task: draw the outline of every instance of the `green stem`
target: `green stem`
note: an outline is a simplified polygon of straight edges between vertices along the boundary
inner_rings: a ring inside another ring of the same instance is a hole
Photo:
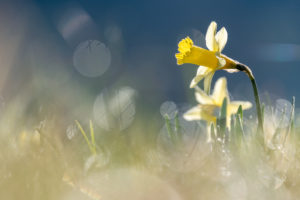
[[[253,74],[251,70],[248,66],[239,63],[236,67],[237,67],[237,69],[246,73],[250,79],[252,86],[254,94],[256,106],[258,121],[258,131],[262,133],[263,133],[263,124],[262,113],[261,108],[260,101],[258,93],[257,85]]]

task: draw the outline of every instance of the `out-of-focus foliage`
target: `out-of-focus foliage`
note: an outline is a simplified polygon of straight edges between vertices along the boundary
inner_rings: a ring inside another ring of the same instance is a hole
[[[243,115],[241,107],[232,118],[230,132],[226,127],[226,107],[226,103],[222,106],[217,122],[217,129],[211,128],[212,139],[211,143],[207,143],[205,125],[197,122],[188,122],[183,119],[181,106],[175,106],[170,102],[166,102],[161,109],[162,115],[160,120],[155,122],[145,118],[137,120],[125,130],[115,129],[107,131],[91,121],[72,122],[68,125],[61,125],[59,121],[64,117],[58,114],[31,127],[24,128],[21,124],[20,117],[14,113],[19,104],[11,102],[1,118],[1,144],[0,193],[2,198],[7,199],[90,199],[263,199],[284,199],[297,198],[299,191],[300,141],[297,120],[294,120],[295,112],[293,103],[280,99],[275,106],[267,105],[264,110],[264,123],[265,131],[262,136],[256,130],[256,124],[255,120]],[[165,108],[168,104],[176,109],[174,116]],[[158,122],[166,121],[164,126],[159,132],[157,125],[164,125]],[[149,128],[144,128],[147,123]]]

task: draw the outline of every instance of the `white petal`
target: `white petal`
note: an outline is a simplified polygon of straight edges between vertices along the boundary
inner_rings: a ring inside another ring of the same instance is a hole
[[[237,69],[223,69],[229,73],[235,73],[240,71]]]
[[[199,66],[197,72],[196,76],[193,78],[190,84],[190,88],[194,88],[200,81],[212,71],[212,69],[207,67],[201,66]]]
[[[227,81],[225,77],[222,77],[220,78],[216,81],[212,97],[214,100],[216,105],[221,106],[225,97],[227,97],[229,101],[228,93],[227,88]]]
[[[241,104],[243,110],[244,110],[248,109],[252,107],[252,103],[247,101],[234,101],[230,102],[230,103],[228,107],[231,110],[228,112],[232,113],[236,113],[238,109],[238,108]]]
[[[208,94],[210,94],[210,91],[212,79],[215,72],[215,70],[212,70],[204,79],[204,91]]]
[[[212,137],[211,126],[213,125],[214,130],[216,126],[216,123],[212,122],[207,122],[206,129],[206,134],[207,132],[206,136],[207,134],[206,142],[208,143],[212,142]],[[214,135],[214,139],[216,137],[215,133]],[[216,132],[216,130],[213,131]]]
[[[218,51],[218,45],[215,37],[217,26],[216,22],[213,21],[209,26],[206,34],[206,45],[209,50],[214,51]]]
[[[224,48],[227,42],[228,36],[228,34],[225,28],[223,26],[217,33],[215,37],[218,47],[218,52],[221,52]]]
[[[211,122],[215,122],[216,118],[217,117],[213,116],[213,112],[216,107],[217,106],[211,105],[199,105],[195,107],[194,107],[189,110],[183,115],[184,119],[188,121],[197,120],[205,120]]]
[[[212,71],[212,69],[208,67],[203,66],[199,66],[197,71],[197,75],[206,75]]]
[[[190,84],[190,88],[192,88],[196,87],[199,82],[205,77],[203,76],[195,76],[192,80]]]
[[[214,100],[209,96],[202,90],[199,88],[198,88],[195,93],[195,97],[197,101],[201,104],[214,104]]]
[[[190,121],[194,120],[198,120],[202,119],[201,116],[201,109],[197,106],[195,107],[194,107],[187,111],[183,116],[185,120]]]
[[[231,115],[227,115],[226,120],[226,126],[230,132],[231,128]]]

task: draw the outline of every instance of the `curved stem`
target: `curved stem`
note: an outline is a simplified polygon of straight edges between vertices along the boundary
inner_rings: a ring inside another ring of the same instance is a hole
[[[260,101],[258,93],[258,91],[255,79],[251,70],[248,66],[239,63],[236,67],[237,67],[237,69],[246,73],[250,79],[252,86],[254,94],[256,106],[258,121],[258,131],[262,133],[263,133],[263,124],[262,113],[261,108]]]

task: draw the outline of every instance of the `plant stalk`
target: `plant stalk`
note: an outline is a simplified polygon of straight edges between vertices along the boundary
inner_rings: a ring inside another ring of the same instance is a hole
[[[250,68],[247,66],[243,64],[240,63],[236,66],[239,71],[242,71],[246,73],[249,78],[251,82],[255,99],[257,113],[258,121],[258,132],[263,133],[263,125],[262,112],[261,108],[260,101],[258,93],[257,85],[253,74]]]

